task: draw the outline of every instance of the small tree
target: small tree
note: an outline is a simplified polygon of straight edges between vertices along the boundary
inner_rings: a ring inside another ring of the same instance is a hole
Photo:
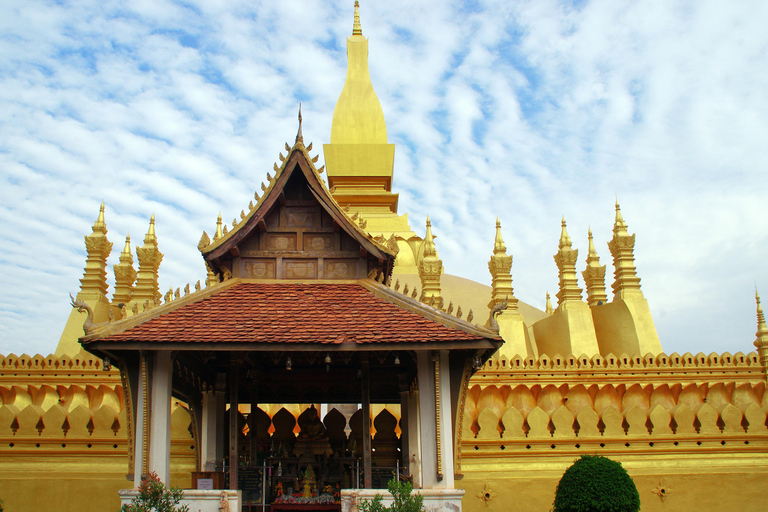
[[[634,482],[620,463],[601,456],[584,455],[567,469],[558,484],[552,512],[638,512],[640,508],[640,498]]]
[[[411,482],[400,482],[396,479],[391,479],[388,484],[388,491],[392,494],[394,502],[390,507],[385,507],[382,502],[383,498],[379,493],[370,501],[362,501],[359,505],[360,512],[424,512],[423,497],[419,494],[412,494],[413,488]]]
[[[177,506],[183,497],[183,491],[178,488],[167,488],[159,478],[155,472],[148,474],[148,478],[143,480],[139,488],[139,495],[129,504],[122,505],[121,512],[188,512],[188,505]]]

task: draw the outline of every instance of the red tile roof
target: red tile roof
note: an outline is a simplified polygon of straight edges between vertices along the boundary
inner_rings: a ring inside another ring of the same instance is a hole
[[[216,294],[174,310],[120,333],[108,335],[92,342],[237,343],[336,344],[348,342],[359,344],[480,341],[486,338],[447,326],[402,308],[375,295],[359,284],[240,283]]]

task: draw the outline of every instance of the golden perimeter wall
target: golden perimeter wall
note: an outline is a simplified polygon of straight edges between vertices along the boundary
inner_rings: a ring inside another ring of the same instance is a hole
[[[465,511],[549,511],[557,483],[564,470],[582,454],[602,454],[621,461],[635,481],[641,497],[643,511],[765,510],[768,502],[768,397],[765,371],[755,353],[631,357],[622,356],[514,358],[494,357],[471,379],[468,390],[460,398],[464,413],[458,426],[457,487],[467,489],[463,504]],[[103,371],[101,361],[87,354],[79,357],[0,356],[0,495],[7,511],[118,511],[117,490],[133,485],[125,478],[128,471],[128,428],[123,391],[118,371]],[[172,485],[188,487],[197,456],[187,410],[175,401],[172,416]]]

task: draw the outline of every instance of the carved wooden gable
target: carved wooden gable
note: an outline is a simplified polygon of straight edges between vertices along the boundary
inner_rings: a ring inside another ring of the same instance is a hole
[[[213,251],[205,255],[214,271],[223,275],[248,279],[323,280],[348,280],[365,278],[373,270],[388,273],[394,258],[354,226],[354,222],[342,212],[319,181],[315,173],[302,158],[304,152],[294,151],[281,174],[276,177],[276,185],[241,229]]]

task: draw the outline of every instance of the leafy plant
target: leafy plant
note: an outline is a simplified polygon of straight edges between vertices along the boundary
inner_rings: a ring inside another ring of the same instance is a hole
[[[139,495],[129,504],[122,505],[121,512],[188,512],[188,505],[177,506],[183,497],[183,491],[178,488],[167,488],[159,478],[155,472],[149,474],[147,479],[143,480],[139,488]]]
[[[634,482],[620,463],[601,456],[584,455],[567,469],[558,484],[552,512],[638,512],[640,508],[640,498]]]
[[[399,482],[395,479],[391,479],[388,484],[388,490],[393,497],[394,503],[389,507],[385,507],[382,502],[383,498],[381,494],[377,494],[371,501],[365,500],[359,504],[359,512],[424,512],[423,497],[419,494],[412,494],[413,488],[411,482]]]

